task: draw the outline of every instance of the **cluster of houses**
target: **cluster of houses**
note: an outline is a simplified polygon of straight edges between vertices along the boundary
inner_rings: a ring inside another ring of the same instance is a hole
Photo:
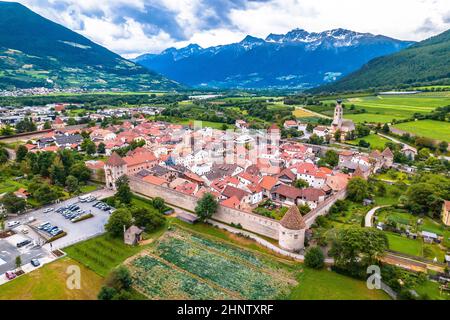
[[[160,122],[143,121],[134,125],[128,122],[103,129],[93,128],[90,133],[91,139],[96,143],[104,141],[109,158],[104,165],[107,187],[114,189],[116,180],[123,175],[136,176],[144,181],[199,198],[206,193],[211,193],[222,205],[250,212],[267,199],[284,206],[308,205],[312,210],[332,195],[346,188],[349,179],[355,176],[366,177],[378,167],[389,167],[393,161],[393,154],[388,148],[379,156],[344,152],[339,155],[339,165],[332,169],[317,165],[323,151],[320,147],[307,146],[300,143],[280,140],[280,130],[275,124],[267,130],[250,132],[244,122],[236,122],[237,126],[243,129],[238,131],[223,131],[210,128],[196,128]],[[143,146],[128,152],[125,157],[120,157],[113,148],[124,146],[132,141],[144,141]],[[295,187],[296,181],[301,179],[308,184],[303,188]]]

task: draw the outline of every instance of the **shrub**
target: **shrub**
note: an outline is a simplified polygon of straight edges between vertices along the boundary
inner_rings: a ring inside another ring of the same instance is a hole
[[[324,255],[321,249],[317,247],[311,247],[307,252],[305,256],[305,265],[310,268],[317,269],[322,269],[324,266]]]
[[[106,285],[113,288],[117,291],[125,290],[129,290],[131,287],[132,283],[132,279],[131,275],[129,271],[126,267],[121,266],[111,272],[106,281]]]
[[[111,287],[103,286],[100,291],[97,297],[100,300],[112,300],[117,294],[117,290]]]

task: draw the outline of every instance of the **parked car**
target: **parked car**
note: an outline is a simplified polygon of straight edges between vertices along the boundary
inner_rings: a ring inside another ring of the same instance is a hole
[[[27,223],[29,223],[33,222],[37,219],[33,216],[30,216],[29,218],[28,216]]]
[[[53,211],[55,209],[53,208],[48,208],[44,210],[43,213],[48,213]]]
[[[12,228],[21,224],[20,223],[19,221],[9,221],[8,223],[7,221],[7,226],[8,228]]]
[[[8,280],[12,280],[12,279],[16,278],[16,274],[12,271],[7,271],[5,274],[5,275]]]
[[[22,241],[16,244],[17,248],[20,248],[25,246],[31,243],[33,241],[29,240],[25,240],[23,241]]]
[[[40,266],[40,263],[38,259],[32,259],[31,262],[32,266],[36,267]]]
[[[42,230],[48,225],[50,225],[50,222],[45,222],[41,224],[38,226],[38,229]]]

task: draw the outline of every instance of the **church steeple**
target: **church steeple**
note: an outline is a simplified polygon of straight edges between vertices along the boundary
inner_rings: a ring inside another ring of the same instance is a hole
[[[340,129],[342,125],[343,117],[343,113],[342,100],[338,99],[337,102],[334,113],[334,117],[332,125],[338,129]]]

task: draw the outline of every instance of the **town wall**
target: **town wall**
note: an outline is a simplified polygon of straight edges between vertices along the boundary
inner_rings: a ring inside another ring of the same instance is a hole
[[[346,189],[344,189],[335,194],[327,199],[321,203],[319,203],[317,207],[306,215],[304,217],[307,228],[311,228],[311,227],[314,223],[317,217],[324,215],[326,215],[331,207],[337,200],[341,200],[345,199],[347,194]]]
[[[244,229],[279,241],[279,234],[280,226],[279,221],[258,215],[227,207],[219,205],[218,211],[213,215],[212,219],[231,225],[239,225]],[[198,198],[179,192],[175,190],[153,184],[142,180],[136,177],[130,176],[130,187],[132,191],[149,197],[162,197],[168,204],[185,209],[190,211],[194,211],[197,204]],[[304,216],[305,222],[308,229],[312,226],[318,216],[326,215],[333,204],[338,200],[346,198],[346,190],[342,190],[318,205],[319,206]]]
[[[243,229],[274,239],[278,240],[279,236],[279,222],[273,219],[231,208],[219,205],[218,211],[211,217],[214,219],[228,224],[241,225]],[[132,191],[149,197],[162,197],[168,204],[189,210],[194,212],[198,199],[198,198],[164,187],[152,184],[135,177],[130,176],[130,187]]]

